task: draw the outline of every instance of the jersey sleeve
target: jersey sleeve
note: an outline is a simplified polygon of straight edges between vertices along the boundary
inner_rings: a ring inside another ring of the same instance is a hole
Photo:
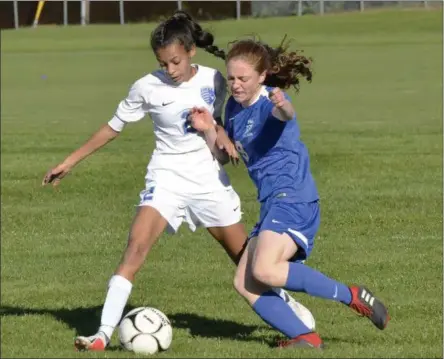
[[[218,70],[214,77],[215,98],[214,107],[214,111],[213,115],[216,121],[219,125],[223,126],[222,119],[223,104],[224,104],[227,92],[226,85],[226,81],[222,74]]]
[[[125,125],[130,122],[136,122],[140,120],[145,116],[144,105],[145,101],[142,95],[140,86],[137,82],[132,85],[126,98],[120,102],[114,115],[112,119],[107,124],[114,130],[118,132],[122,131]]]

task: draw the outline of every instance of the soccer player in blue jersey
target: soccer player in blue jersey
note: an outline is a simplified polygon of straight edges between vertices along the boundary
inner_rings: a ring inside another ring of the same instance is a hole
[[[298,90],[300,77],[312,81],[311,60],[297,52],[290,52],[284,42],[277,48],[252,40],[242,40],[234,43],[227,54],[222,56],[226,61],[228,85],[232,93],[225,108],[225,130],[239,152],[258,191],[258,200],[260,204],[260,218],[250,235],[248,247],[242,257],[235,276],[235,287],[264,321],[290,338],[279,345],[283,347],[300,346],[322,348],[324,344],[318,334],[310,331],[300,320],[290,313],[288,306],[269,288],[279,287],[342,303],[360,314],[369,318],[378,329],[384,329],[389,321],[388,311],[382,302],[376,298],[372,292],[363,286],[348,286],[330,278],[304,263],[311,253],[315,236],[320,224],[320,210],[318,191],[310,169],[308,149],[300,139],[300,132],[294,109],[287,94],[281,90],[293,86]],[[212,151],[220,156],[219,148],[215,145],[217,138],[217,128],[210,112],[203,108],[196,108],[192,110],[191,123],[196,130],[203,132]]]

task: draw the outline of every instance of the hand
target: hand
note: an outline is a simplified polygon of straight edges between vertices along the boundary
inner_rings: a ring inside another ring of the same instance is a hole
[[[222,127],[218,126],[217,128],[217,132],[216,145],[220,150],[225,150],[227,154],[228,154],[233,165],[237,165],[239,162],[239,156],[237,151],[234,145]]]
[[[275,88],[269,93],[269,97],[272,103],[278,108],[282,108],[285,104],[287,100],[283,92],[280,88]]]
[[[214,120],[212,114],[205,108],[200,108],[194,107],[190,112],[189,116],[190,122],[192,127],[198,131],[203,132],[215,127]]]
[[[42,186],[52,183],[55,188],[59,183],[60,183],[61,179],[65,177],[70,171],[72,168],[72,166],[68,164],[62,163],[51,169],[49,170],[44,177],[42,182]]]

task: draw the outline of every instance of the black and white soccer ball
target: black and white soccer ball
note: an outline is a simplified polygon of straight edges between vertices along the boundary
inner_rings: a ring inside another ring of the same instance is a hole
[[[157,309],[149,307],[139,307],[128,312],[121,321],[119,327],[119,339],[122,346],[128,350],[140,354],[154,354],[160,351],[165,351],[170,347],[172,340],[172,327],[170,321],[164,313]]]

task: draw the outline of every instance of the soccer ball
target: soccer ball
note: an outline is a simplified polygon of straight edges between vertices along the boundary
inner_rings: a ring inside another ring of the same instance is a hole
[[[170,347],[172,340],[172,327],[170,322],[166,315],[157,309],[149,307],[139,307],[128,312],[121,321],[119,327],[119,339],[122,346],[128,350],[140,354],[154,354],[160,351],[166,350]]]

